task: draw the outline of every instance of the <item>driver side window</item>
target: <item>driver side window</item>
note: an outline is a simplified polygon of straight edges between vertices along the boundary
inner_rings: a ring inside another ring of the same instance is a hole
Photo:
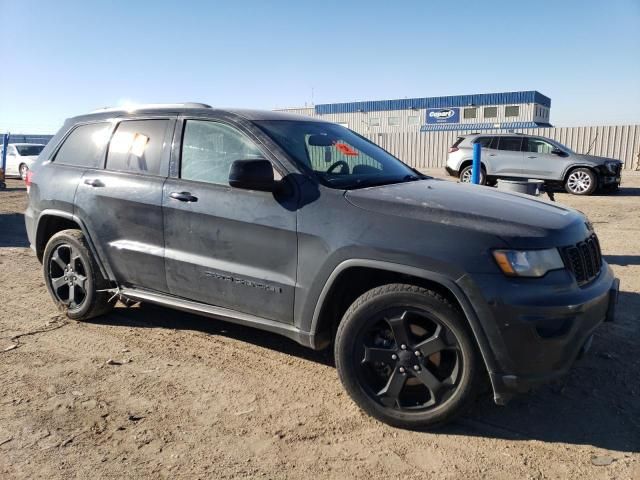
[[[187,120],[185,126],[182,145],[181,166],[181,179],[198,181],[222,185],[228,185],[228,178],[231,165],[235,160],[246,160],[264,158],[263,154],[253,142],[234,128],[218,122],[202,120]]]
[[[527,151],[530,152],[544,154],[550,154],[554,148],[551,144],[545,141],[538,139],[528,139],[528,147]]]

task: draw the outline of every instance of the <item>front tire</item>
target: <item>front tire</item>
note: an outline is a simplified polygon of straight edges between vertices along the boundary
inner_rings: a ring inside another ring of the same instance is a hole
[[[459,178],[461,183],[471,183],[472,175],[472,166],[470,165],[463,168],[460,172]],[[487,182],[486,177],[486,173],[484,169],[485,168],[481,168],[480,175],[479,184],[484,186]]]
[[[587,168],[577,168],[570,172],[565,182],[565,190],[569,193],[576,195],[591,195],[596,189],[598,185],[597,178],[593,171]]]
[[[476,398],[482,367],[477,350],[462,313],[437,293],[417,286],[402,284],[391,284],[372,289],[357,299],[346,312],[338,328],[335,343],[335,358],[339,376],[346,390],[358,406],[368,414],[392,426],[411,429],[434,427],[449,421],[467,409]]]
[[[51,296],[60,309],[64,310],[68,318],[75,320],[86,320],[106,313],[112,309],[116,301],[115,296],[104,290],[109,288],[109,282],[102,275],[83,234],[80,230],[71,229],[61,231],[52,236],[46,245],[43,257],[43,267],[45,282]]]

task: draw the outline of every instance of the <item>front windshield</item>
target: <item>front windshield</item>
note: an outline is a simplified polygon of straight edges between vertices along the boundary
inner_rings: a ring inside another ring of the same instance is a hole
[[[44,145],[17,145],[16,148],[20,156],[35,156],[39,155],[42,150],[44,149]]]
[[[546,138],[544,138],[544,140],[552,144],[556,147],[561,149],[562,150],[567,153],[576,153],[573,151],[568,147],[554,140]]]
[[[425,178],[376,145],[343,126],[326,122],[277,120],[254,122],[265,132],[306,170],[311,172],[321,183],[332,188],[349,189],[409,181]]]

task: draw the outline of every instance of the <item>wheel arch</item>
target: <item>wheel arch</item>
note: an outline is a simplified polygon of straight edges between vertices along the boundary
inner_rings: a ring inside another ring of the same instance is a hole
[[[459,171],[461,172],[462,170],[473,163],[473,160],[471,159],[466,159],[468,160],[464,160],[460,165]],[[481,160],[481,168],[484,169],[485,173],[487,172],[487,167],[485,162]]]
[[[43,211],[38,218],[34,245],[37,258],[42,263],[45,248],[47,243],[51,237],[62,230],[71,229],[77,229],[81,230],[86,239],[91,252],[94,256],[102,274],[106,278],[113,279],[110,271],[102,260],[96,249],[94,244],[84,223],[81,219],[71,213],[60,210],[47,209]]]
[[[463,313],[479,350],[490,379],[494,380],[492,373],[496,371],[496,362],[488,340],[480,321],[471,303],[455,279],[449,277],[441,273],[410,266],[366,259],[351,259],[343,262],[334,269],[324,286],[316,303],[310,329],[312,348],[322,348],[330,343],[344,312],[353,301],[364,292],[387,283],[407,283],[431,289],[442,295]],[[368,280],[363,284],[357,284],[360,277]],[[355,284],[357,288],[349,289]]]
[[[591,164],[570,164],[565,170],[562,176],[562,180],[563,184],[566,183],[567,179],[571,172],[579,168],[585,168],[591,171],[595,176],[598,182],[599,173],[595,165]]]

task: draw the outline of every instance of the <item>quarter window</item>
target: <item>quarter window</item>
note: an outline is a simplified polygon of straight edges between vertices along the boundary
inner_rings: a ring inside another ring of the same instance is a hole
[[[519,116],[519,106],[506,106],[505,109],[505,117],[515,117]]]
[[[496,118],[497,116],[497,107],[485,107],[483,112],[484,118]]]
[[[102,168],[104,164],[104,154],[111,127],[110,123],[103,122],[97,123],[82,125],[74,129],[67,137],[55,156],[54,161],[61,164],[87,167],[90,168]]]
[[[159,175],[165,172],[160,172],[163,148],[170,121],[165,119],[152,120],[129,120],[121,122],[114,133],[109,146],[107,158],[107,168],[112,170]]]
[[[475,119],[477,116],[477,108],[465,108],[463,112],[463,115],[464,119]]]
[[[521,151],[522,137],[500,137],[498,149],[500,150],[515,151]]]
[[[181,179],[191,180],[223,185],[228,185],[228,178],[231,165],[234,161],[264,158],[263,154],[253,142],[235,129],[224,124],[210,121],[188,120],[185,127],[182,145],[181,168]]]

